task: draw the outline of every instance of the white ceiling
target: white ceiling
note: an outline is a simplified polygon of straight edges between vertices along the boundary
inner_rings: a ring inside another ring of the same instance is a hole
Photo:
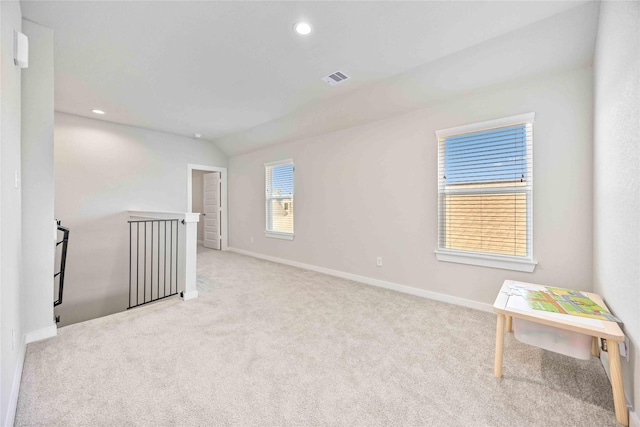
[[[493,90],[497,86],[518,84],[533,77],[592,65],[597,32],[599,7],[598,3],[588,3],[522,28],[502,35],[447,56],[427,63],[395,76],[377,81],[338,96],[329,98],[300,108],[282,117],[241,132],[234,133],[215,141],[216,145],[230,156],[252,151],[271,145],[314,136],[394,116],[418,109],[423,109],[456,96],[464,96],[473,92]]]
[[[204,139],[215,140],[228,136],[220,147],[231,155],[267,144],[267,139],[254,146],[235,149],[230,135],[239,134],[338,96],[344,97],[366,85],[389,78],[515,31],[583,4],[575,1],[445,2],[218,2],[188,1],[165,2],[109,1],[87,2],[43,1],[37,2],[21,1],[23,16],[53,29],[55,37],[55,108],[59,111],[184,135],[201,133]],[[337,69],[352,75],[351,81],[331,87],[319,79]],[[305,19],[312,23],[315,32],[305,38],[292,31],[294,22]],[[100,118],[89,111],[95,107],[108,113]]]

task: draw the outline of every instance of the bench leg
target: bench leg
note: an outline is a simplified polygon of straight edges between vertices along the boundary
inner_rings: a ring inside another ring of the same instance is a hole
[[[497,314],[496,339],[495,353],[494,370],[494,375],[497,379],[502,377],[503,356],[504,342],[505,316],[504,314]]]
[[[628,410],[626,406],[621,370],[619,345],[618,342],[608,340],[608,353],[611,379],[614,402],[616,419],[618,423],[624,426],[629,426],[628,414]]]
[[[511,316],[506,316],[506,333],[513,332],[513,320]]]
[[[599,338],[597,337],[593,337],[592,340],[592,356],[598,358],[600,357],[599,347],[598,342],[599,344]]]

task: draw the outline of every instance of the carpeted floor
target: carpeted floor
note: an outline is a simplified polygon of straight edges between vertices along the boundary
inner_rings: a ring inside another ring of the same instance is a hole
[[[435,426],[616,426],[610,387],[599,360],[580,361],[521,344],[508,335],[505,344],[504,379],[493,378],[495,315],[377,288],[231,253],[205,250],[198,254],[199,299],[186,302],[176,299],[59,329],[59,337],[28,345],[15,425],[68,426],[105,426],[128,425],[162,426],[275,425],[328,425],[367,426],[388,425]]]

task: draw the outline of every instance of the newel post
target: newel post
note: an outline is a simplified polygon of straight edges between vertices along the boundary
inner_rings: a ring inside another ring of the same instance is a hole
[[[190,300],[198,297],[196,282],[197,235],[197,224],[199,221],[199,213],[185,213],[184,216],[182,229],[184,232],[180,238],[180,253],[183,254],[180,258],[181,267],[179,271],[183,272],[181,273],[179,282],[180,288],[184,290],[181,295],[184,301]]]

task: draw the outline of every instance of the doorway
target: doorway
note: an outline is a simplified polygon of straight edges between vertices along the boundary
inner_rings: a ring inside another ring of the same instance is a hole
[[[219,250],[228,250],[227,191],[227,168],[193,164],[188,164],[188,212],[198,213],[202,214],[198,223],[198,246]]]

